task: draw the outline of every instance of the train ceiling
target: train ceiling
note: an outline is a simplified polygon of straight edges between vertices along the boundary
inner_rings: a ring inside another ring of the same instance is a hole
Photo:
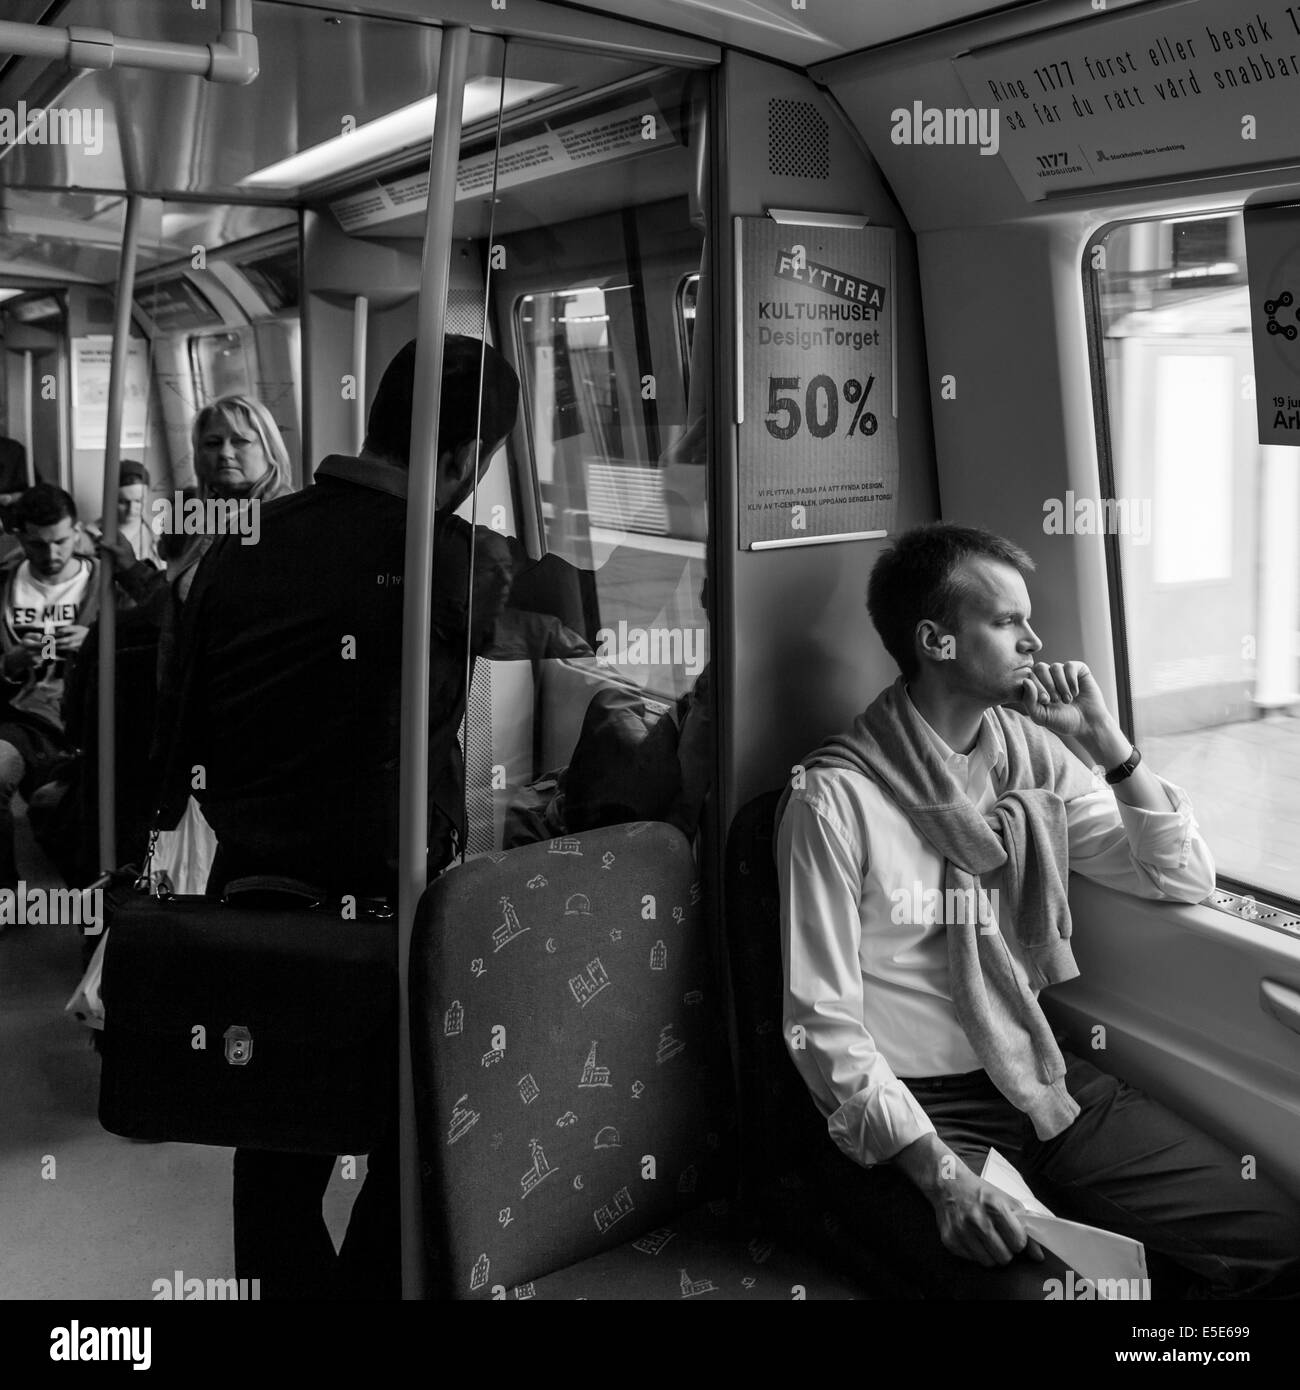
[[[1019,8],[1026,0],[996,3],[985,0],[805,0],[800,9],[790,0],[635,0],[576,0],[577,7],[645,22],[796,65],[807,66],[998,11]]]

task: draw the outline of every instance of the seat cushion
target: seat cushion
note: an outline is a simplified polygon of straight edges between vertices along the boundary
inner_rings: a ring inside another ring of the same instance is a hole
[[[618,1246],[732,1186],[733,1111],[722,1010],[710,972],[695,869],[686,837],[668,825],[644,822],[595,830],[466,861],[430,886],[417,915],[411,952],[412,1048],[427,1210],[445,1293],[456,1298],[490,1298],[493,1285],[512,1286]]]
[[[868,1297],[863,1288],[809,1256],[778,1243],[751,1224],[732,1217],[727,1202],[715,1202],[644,1234],[640,1238],[551,1274],[507,1290],[501,1285],[494,1292],[495,1298],[598,1301],[643,1300],[660,1301],[750,1299],[760,1301],[848,1300]]]

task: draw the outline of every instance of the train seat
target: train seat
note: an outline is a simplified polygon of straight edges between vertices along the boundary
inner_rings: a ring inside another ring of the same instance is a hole
[[[769,791],[746,804],[734,819],[727,840],[725,866],[727,940],[735,1005],[741,1082],[740,1109],[743,1190],[750,1205],[781,1235],[803,1235],[816,1241],[823,1255],[849,1269],[880,1297],[920,1297],[887,1262],[842,1234],[836,1215],[819,1200],[815,1176],[817,1151],[831,1146],[825,1123],[792,1062],[783,1035],[783,992],[779,887],[773,848],[775,814],[781,791]]]
[[[440,1296],[452,1298],[853,1298],[862,1291],[753,1221],[735,1201],[734,1108],[721,996],[714,983],[697,872],[684,834],[669,825],[644,821],[598,829],[469,859],[431,885],[418,910],[411,947],[412,1052],[429,1249]]]

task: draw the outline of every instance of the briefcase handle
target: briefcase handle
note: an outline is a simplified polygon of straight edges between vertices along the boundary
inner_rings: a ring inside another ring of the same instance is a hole
[[[339,906],[337,900],[320,887],[288,876],[274,875],[252,875],[232,879],[226,886],[222,899],[225,905],[246,908],[295,908],[308,909]],[[395,917],[394,905],[388,897],[362,897],[356,901],[354,915],[371,920],[388,921]]]
[[[298,879],[279,875],[251,875],[234,879],[227,883],[222,898],[223,903],[230,906],[249,907],[293,907],[314,908],[324,905],[328,896],[322,889]]]

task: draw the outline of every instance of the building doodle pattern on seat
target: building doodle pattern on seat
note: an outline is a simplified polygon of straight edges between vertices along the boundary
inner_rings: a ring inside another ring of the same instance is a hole
[[[434,883],[420,906],[412,946],[413,1051],[427,1210],[442,1223],[437,1242],[451,1297],[491,1297],[493,1288],[519,1284],[634,1239],[711,1195],[725,1171],[732,1121],[721,1028],[708,973],[699,884],[686,838],[668,825],[641,821],[470,859]]]

